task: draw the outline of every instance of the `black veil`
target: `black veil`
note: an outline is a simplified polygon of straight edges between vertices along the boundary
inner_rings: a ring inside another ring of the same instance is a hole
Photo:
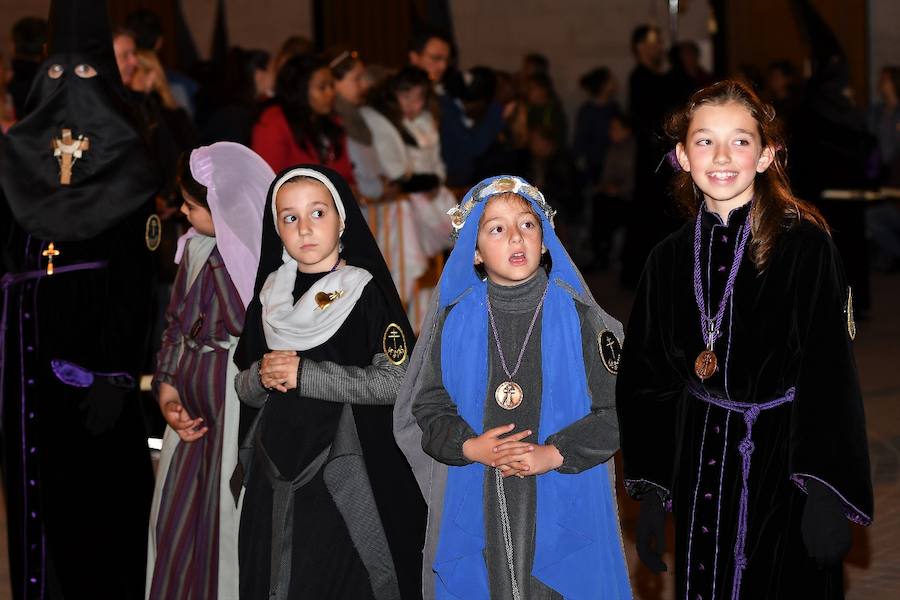
[[[345,209],[345,227],[342,237],[343,248],[341,255],[347,264],[365,269],[370,272],[387,301],[387,306],[392,322],[398,324],[403,330],[411,352],[414,338],[411,327],[387,265],[349,186],[338,173],[322,165],[306,164],[291,167],[280,172],[270,186],[264,210],[260,260],[254,288],[254,296],[247,309],[244,330],[235,353],[235,362],[240,369],[245,369],[269,351],[262,328],[262,310],[259,293],[269,275],[281,267],[283,246],[272,218],[273,194],[275,185],[287,172],[300,168],[310,169],[324,175],[338,192]]]

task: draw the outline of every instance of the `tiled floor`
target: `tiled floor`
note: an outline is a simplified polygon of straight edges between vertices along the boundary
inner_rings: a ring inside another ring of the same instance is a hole
[[[893,600],[900,597],[900,309],[900,274],[873,276],[873,294],[875,305],[870,319],[860,325],[855,347],[865,399],[875,490],[875,525],[866,529],[854,526],[854,546],[846,565],[848,600]],[[624,498],[620,504],[629,562],[636,600],[659,600],[672,598],[672,574],[655,576],[641,566],[634,552],[634,532],[637,504]],[[619,289],[610,276],[597,276],[589,279],[599,302],[615,316],[623,319],[630,309],[631,295]],[[0,510],[0,600],[9,600],[5,510],[5,505]],[[666,562],[672,566],[672,556],[666,556]],[[674,539],[671,531],[667,539]]]

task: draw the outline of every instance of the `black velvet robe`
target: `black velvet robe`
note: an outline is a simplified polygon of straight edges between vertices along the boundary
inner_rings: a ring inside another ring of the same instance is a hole
[[[825,233],[809,223],[796,224],[782,235],[766,270],[758,273],[751,260],[748,245],[715,349],[720,370],[703,384],[694,373],[694,361],[704,347],[692,282],[694,224],[693,220],[658,245],[648,260],[627,329],[617,387],[617,400],[626,487],[634,498],[653,491],[671,500],[676,529],[676,581],[679,598],[731,598],[742,478],[738,445],[747,432],[742,414],[700,401],[689,391],[700,386],[708,394],[757,405],[783,396],[793,387],[796,391],[793,402],[760,412],[753,429],[748,501],[747,564],[741,590],[741,598],[842,598],[842,569],[818,570],[801,542],[800,521],[806,497],[802,490],[810,476],[822,481],[841,497],[848,519],[864,525],[872,521],[872,493],[863,408],[848,328],[847,302],[848,290],[834,245]],[[733,210],[727,225],[705,210],[702,217],[701,268],[707,305],[717,309],[749,205]]]
[[[6,495],[11,584],[15,598],[56,598],[143,599],[147,522],[154,483],[137,385],[111,401],[89,398],[91,389],[66,385],[51,371],[51,359],[67,360],[93,372],[130,374],[137,383],[147,344],[153,301],[152,255],[145,243],[145,224],[152,211],[152,199],[142,207],[101,235],[80,242],[57,241],[56,274],[13,284],[8,279],[26,271],[46,271],[47,258],[41,255],[48,242],[26,234],[11,218],[1,223],[3,263],[6,270],[5,349],[2,396],[3,470]],[[63,266],[105,260],[105,267],[73,272],[61,272]]]

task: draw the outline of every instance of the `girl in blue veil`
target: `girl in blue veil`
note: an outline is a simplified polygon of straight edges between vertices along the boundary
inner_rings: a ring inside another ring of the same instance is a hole
[[[552,221],[554,212],[539,190],[516,176],[498,176],[477,184],[450,213],[457,242],[448,260],[394,410],[394,427],[397,440],[410,462],[430,509],[424,556],[424,597],[429,598],[589,598],[618,599],[631,597],[616,507],[612,456],[619,445],[614,393],[622,335],[621,324],[600,308],[554,232]]]

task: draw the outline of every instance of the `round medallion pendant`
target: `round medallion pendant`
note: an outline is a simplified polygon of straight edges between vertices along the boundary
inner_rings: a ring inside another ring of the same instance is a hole
[[[495,394],[495,399],[499,406],[507,410],[511,410],[516,408],[522,403],[524,396],[522,389],[519,385],[512,381],[508,381],[500,384],[496,389]]]
[[[695,372],[701,381],[706,380],[718,371],[717,362],[717,358],[714,352],[710,350],[705,350],[700,353],[695,361]]]

